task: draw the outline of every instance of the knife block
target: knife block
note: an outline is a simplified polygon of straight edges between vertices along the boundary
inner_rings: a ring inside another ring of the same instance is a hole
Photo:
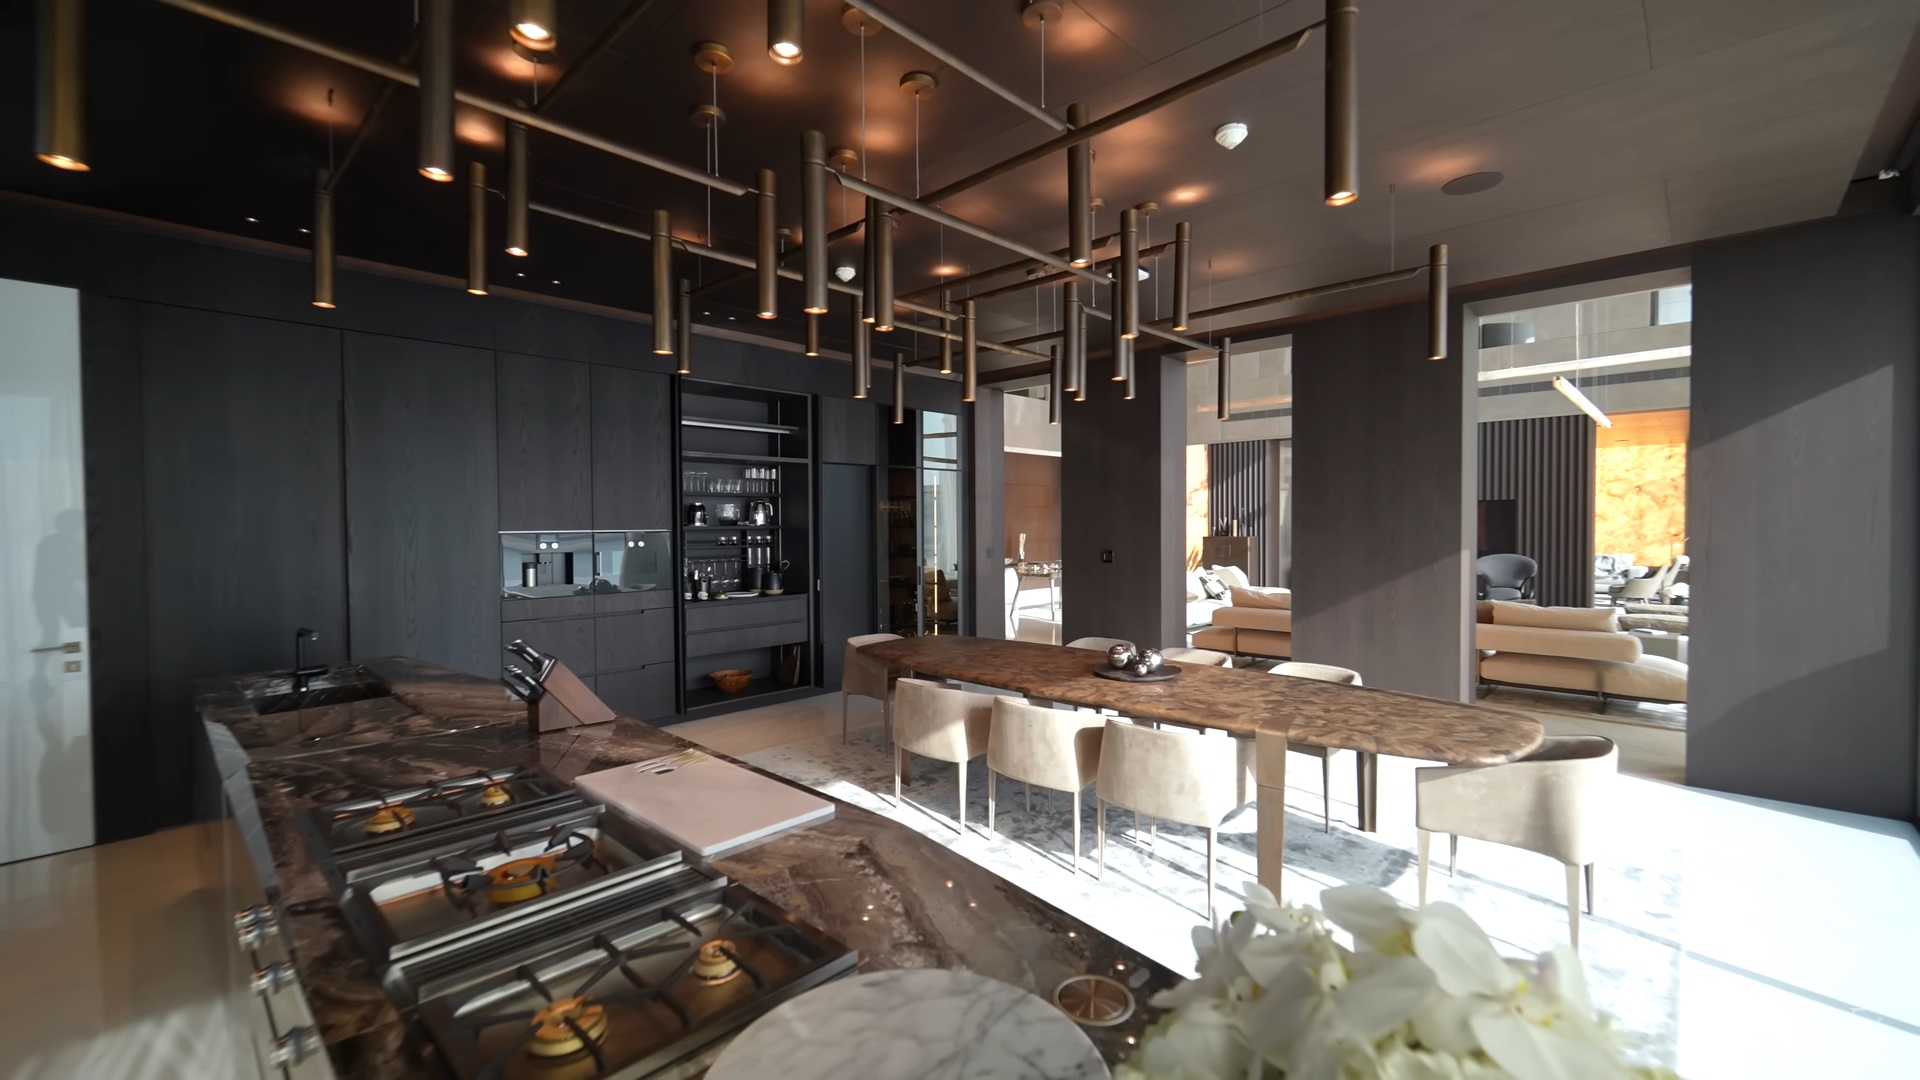
[[[528,703],[529,729],[534,735],[571,727],[607,723],[615,718],[615,713],[562,662],[554,659],[541,680],[543,694]]]

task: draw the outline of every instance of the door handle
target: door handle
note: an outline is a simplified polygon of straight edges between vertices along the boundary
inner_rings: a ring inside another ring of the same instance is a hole
[[[81,651],[81,643],[77,641],[70,641],[60,645],[32,648],[31,653],[50,653],[54,652],[67,653],[77,653]]]

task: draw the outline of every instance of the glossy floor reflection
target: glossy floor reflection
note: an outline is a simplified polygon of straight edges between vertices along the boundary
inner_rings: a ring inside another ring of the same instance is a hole
[[[1920,890],[1920,836],[1909,824],[1696,791],[1657,778],[1677,774],[1680,731],[1580,717],[1542,716],[1551,731],[1591,731],[1615,737],[1624,750],[1612,852],[1597,868],[1597,914],[1582,923],[1583,953],[1596,1003],[1631,1034],[1635,1059],[1677,1068],[1684,1077],[1900,1076],[1920,1057],[1920,996],[1907,973],[1920,958],[1920,922],[1906,915]],[[987,832],[984,768],[969,769],[967,832],[955,829],[954,766],[917,758],[904,805],[894,806],[877,702],[853,698],[854,739],[840,743],[840,697],[830,695],[678,726],[676,733],[902,821],[1179,970],[1191,970],[1189,928],[1203,918],[1202,832],[1162,825],[1156,842],[1132,832],[1130,813],[1111,814],[1106,876],[1096,881],[1090,857],[1071,873],[1068,795],[1035,791],[1028,812],[1019,784],[1001,781],[997,829]],[[1351,758],[1340,754],[1333,769],[1334,826],[1321,832],[1318,763],[1296,754],[1288,782],[1288,896],[1310,902],[1326,885],[1366,881],[1415,902],[1412,760],[1382,759],[1380,833],[1357,831]],[[1460,903],[1515,955],[1565,942],[1564,874],[1558,863],[1528,853],[1465,840],[1457,877],[1435,868],[1431,897]],[[1254,812],[1246,808],[1222,826],[1219,904],[1229,911],[1254,871]],[[1082,856],[1093,854],[1093,798],[1083,800]]]

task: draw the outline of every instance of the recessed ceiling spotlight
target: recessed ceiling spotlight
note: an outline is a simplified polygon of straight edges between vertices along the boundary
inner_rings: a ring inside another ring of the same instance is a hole
[[[310,228],[302,227],[297,230],[302,234],[310,234]]]
[[[1444,183],[1440,189],[1445,193],[1451,195],[1470,195],[1488,190],[1500,184],[1504,179],[1504,174],[1497,171],[1481,171],[1462,175]]]
[[[962,273],[962,267],[951,264],[942,264],[934,267],[932,272],[937,276],[942,277],[953,276]]]
[[[1237,148],[1247,137],[1249,133],[1248,125],[1242,122],[1235,121],[1224,124],[1217,128],[1214,134],[1214,140],[1222,147],[1229,150]]]
[[[526,276],[525,272],[517,272],[516,275],[518,277],[523,278]]]
[[[531,49],[543,51],[553,49],[555,45],[556,13],[556,0],[513,0],[510,5],[512,22],[510,34],[514,41]]]
[[[247,223],[257,224],[259,221],[258,217],[248,216],[244,218]]]
[[[558,279],[551,279],[549,283],[556,285],[561,284],[561,281]]]
[[[843,283],[850,282],[856,275],[856,271],[854,267],[850,265],[842,265],[835,268],[833,272],[835,277]]]

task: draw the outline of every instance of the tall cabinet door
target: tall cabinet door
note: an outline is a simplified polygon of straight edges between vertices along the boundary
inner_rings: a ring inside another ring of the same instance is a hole
[[[671,376],[596,365],[591,374],[592,406],[592,515],[594,528],[608,530],[671,529],[675,523],[673,489]]]
[[[840,684],[846,639],[876,631],[880,617],[875,587],[877,574],[874,537],[874,469],[868,466],[827,464],[821,466],[820,587],[818,601],[822,686],[833,690]]]
[[[590,378],[588,364],[499,352],[496,358],[497,373],[499,530],[506,531],[558,531],[590,529],[592,524]]]
[[[344,342],[349,607],[355,656],[408,655],[457,670],[492,676],[500,667],[494,354],[470,348],[362,333],[347,333]]]

